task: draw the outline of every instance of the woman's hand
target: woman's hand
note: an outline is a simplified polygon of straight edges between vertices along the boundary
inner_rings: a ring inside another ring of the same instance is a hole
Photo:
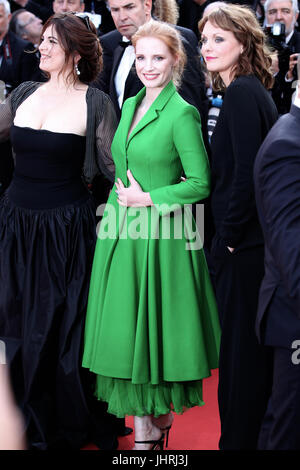
[[[286,76],[288,80],[292,80],[293,78],[293,70],[296,64],[297,64],[298,56],[299,54],[297,53],[293,53],[295,54],[291,54],[289,60],[289,69]]]
[[[130,184],[130,185],[127,189],[119,177],[116,183],[115,182],[116,188],[116,192],[118,196],[118,200],[119,205],[127,207],[143,207],[153,205],[151,198],[149,193],[144,192],[138,182],[134,178],[130,170],[128,170],[127,174]]]

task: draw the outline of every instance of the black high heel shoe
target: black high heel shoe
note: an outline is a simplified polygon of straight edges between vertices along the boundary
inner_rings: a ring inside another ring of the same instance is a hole
[[[165,446],[166,448],[168,447],[169,433],[172,426],[172,424],[168,426],[163,428],[159,428],[162,430],[160,431],[163,431],[166,437],[166,442]]]
[[[164,438],[165,436],[163,432],[161,436],[158,440],[134,441],[137,444],[153,444],[153,446],[148,450],[163,450],[164,444]]]

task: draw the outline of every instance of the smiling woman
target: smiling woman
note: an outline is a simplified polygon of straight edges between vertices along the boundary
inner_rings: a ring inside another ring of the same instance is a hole
[[[40,45],[40,67],[49,75],[46,83],[25,82],[17,88],[0,108],[0,141],[5,140],[10,133],[16,158],[16,165],[12,183],[0,201],[0,338],[5,344],[16,394],[24,415],[29,447],[38,449],[79,448],[90,438],[103,448],[111,449],[118,444],[111,420],[89,394],[91,375],[83,374],[80,365],[81,346],[92,260],[96,238],[95,206],[87,186],[98,175],[98,183],[107,188],[106,179],[113,180],[114,170],[110,148],[116,125],[115,115],[109,99],[105,94],[88,86],[101,69],[101,49],[94,26],[75,14],[68,13],[53,15],[44,25]],[[93,421],[96,414],[100,420],[97,424]],[[105,420],[105,434],[100,425]]]
[[[96,394],[99,399],[108,403],[108,411],[116,416],[135,415],[135,450],[162,449],[173,420],[172,410],[180,414],[187,408],[204,404],[202,398],[202,381],[218,363],[219,326],[214,296],[201,243],[191,249],[187,248],[191,229],[200,238],[189,207],[183,207],[208,197],[210,177],[208,161],[202,138],[200,116],[196,109],[183,100],[176,91],[172,78],[178,82],[184,67],[185,56],[179,35],[175,29],[165,23],[149,21],[138,29],[132,40],[136,53],[136,66],[138,75],[145,87],[134,97],[126,100],[123,106],[121,120],[112,144],[112,152],[116,166],[115,191],[111,192],[103,218],[109,223],[116,213],[118,218],[117,228],[112,237],[105,237],[105,229],[101,226],[94,259],[87,314],[83,364],[97,375]],[[135,221],[135,207],[139,208],[141,232],[137,234],[131,228]],[[169,235],[164,238],[164,227],[167,220],[171,220]]]
[[[159,86],[161,88],[171,79],[177,88],[180,86],[181,78],[186,62],[186,56],[181,44],[175,49],[174,44],[168,37],[164,37],[163,41],[158,33],[157,37],[152,37],[151,43],[146,36],[141,37],[137,46],[137,39],[139,38],[139,34],[137,34],[133,37],[132,42],[135,47],[136,57],[136,70],[138,75],[144,86],[148,86],[145,81],[147,74],[153,70],[161,80],[161,84],[152,83],[151,87]],[[143,31],[147,31],[147,26],[145,26]],[[151,51],[151,44],[153,41],[153,48]],[[153,30],[150,27],[149,32]]]
[[[80,30],[76,24],[49,20],[44,26],[42,31],[39,49],[41,53],[41,57],[40,68],[51,76],[51,72],[65,75],[66,82],[70,81],[73,85],[79,82],[88,84],[97,77],[102,67],[102,50],[99,40],[95,37],[96,31],[94,25],[90,21],[88,16],[81,16],[81,14],[76,14],[74,20],[76,22],[81,21],[81,26]]]
[[[225,91],[223,103],[211,141],[212,194],[211,203],[216,232],[212,242],[211,252],[215,276],[216,293],[222,329],[219,374],[219,404],[222,432],[220,442],[220,449],[255,449],[264,412],[268,390],[266,366],[267,354],[260,346],[255,335],[255,323],[259,290],[264,271],[263,238],[256,211],[253,182],[253,168],[256,155],[263,140],[277,118],[276,108],[267,90],[272,84],[270,51],[266,47],[264,34],[253,12],[247,7],[228,4],[212,11],[198,23],[202,42],[201,52],[207,68],[211,75],[214,89]],[[249,377],[254,378],[249,388]]]

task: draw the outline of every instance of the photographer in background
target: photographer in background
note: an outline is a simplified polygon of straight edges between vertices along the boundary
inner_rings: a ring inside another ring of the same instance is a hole
[[[276,104],[279,114],[284,114],[290,111],[292,95],[295,90],[293,85],[297,79],[297,71],[296,67],[298,54],[300,51],[300,33],[295,30],[295,26],[299,13],[297,0],[266,0],[264,5],[266,20],[266,32],[269,38],[269,44],[276,51],[276,55],[274,55],[273,66],[275,81],[272,91],[272,96]]]

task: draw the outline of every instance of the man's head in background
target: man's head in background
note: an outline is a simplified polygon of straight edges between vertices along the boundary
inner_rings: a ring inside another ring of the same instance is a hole
[[[65,13],[69,11],[83,12],[85,8],[84,0],[54,0],[52,6],[54,13]]]
[[[39,43],[39,41],[42,29],[42,20],[36,16],[32,13],[24,9],[19,9],[14,12],[11,17],[9,28],[15,34],[23,39],[28,41],[35,45]]]
[[[126,36],[129,40],[133,36],[140,26],[144,24],[151,19],[152,0],[108,0],[108,4],[110,8],[111,14],[116,27],[122,36]]]
[[[9,26],[9,22],[11,17],[10,3],[6,0],[0,0],[0,40],[2,40],[6,34],[8,30]]]
[[[299,12],[297,0],[266,0],[264,7],[265,9],[266,23],[268,27],[276,22],[285,23],[285,33],[287,37],[294,29],[297,20]]]

